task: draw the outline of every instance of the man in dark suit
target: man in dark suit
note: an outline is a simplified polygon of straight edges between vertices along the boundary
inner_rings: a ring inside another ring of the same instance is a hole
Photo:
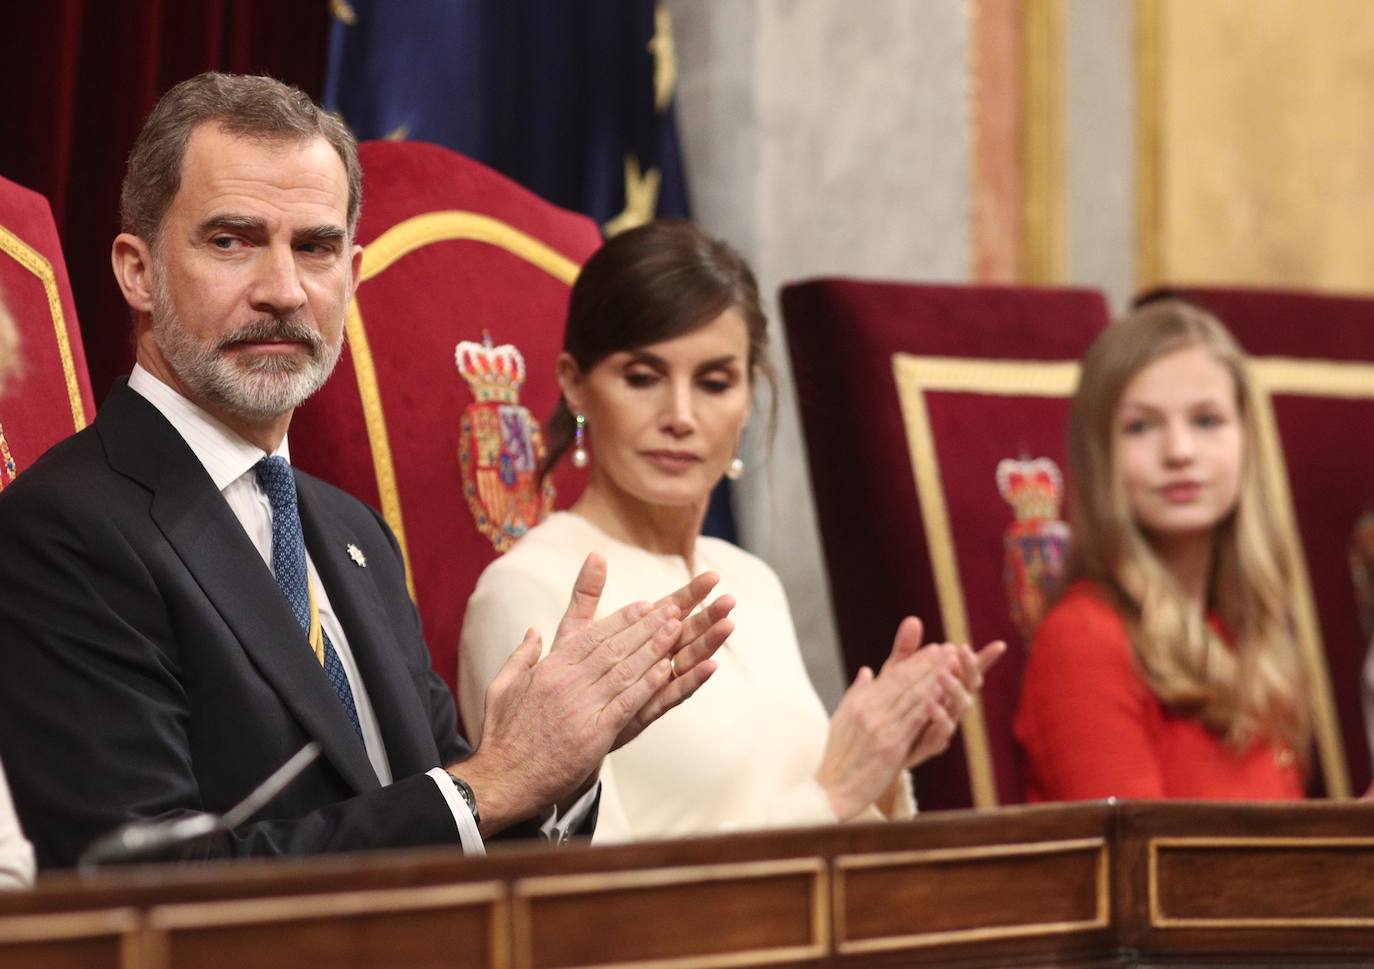
[[[193,849],[200,854],[277,854],[457,843],[480,852],[483,838],[515,825],[538,826],[559,838],[593,820],[600,758],[699,687],[714,667],[709,657],[730,632],[726,597],[683,621],[714,583],[706,575],[654,606],[637,604],[594,622],[606,566],[590,557],[547,658],[533,630],[492,685],[482,743],[474,753],[458,736],[453,700],[430,666],[394,539],[377,513],[334,487],[290,469],[287,431],[293,410],[326,380],[337,358],[362,251],[353,241],[361,190],[355,143],[345,128],[296,90],[264,78],[203,75],[175,87],[156,107],[133,150],[122,194],[123,228],[111,251],[115,275],[134,314],[137,367],[111,394],[92,427],[52,449],[0,496],[0,751],[41,866],[70,865],[94,838],[129,820],[226,810],[310,739],[321,743],[324,754],[245,826]]]

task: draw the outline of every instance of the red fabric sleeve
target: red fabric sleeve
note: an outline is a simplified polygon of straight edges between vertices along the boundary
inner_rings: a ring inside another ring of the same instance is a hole
[[[1126,627],[1113,609],[1086,587],[1073,588],[1049,614],[1038,630],[1029,654],[1015,726],[1016,735],[1026,755],[1027,787],[1033,800],[1073,800],[1105,798],[1163,798],[1164,784],[1156,741],[1160,712],[1153,695],[1136,669]]]

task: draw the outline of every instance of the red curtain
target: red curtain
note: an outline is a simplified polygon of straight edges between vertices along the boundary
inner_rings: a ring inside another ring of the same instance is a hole
[[[148,112],[162,92],[181,80],[206,70],[271,74],[319,98],[324,76],[330,13],[329,0],[63,0],[8,5],[0,22],[0,80],[7,95],[0,116],[0,174],[44,194],[50,201],[65,251],[97,402],[102,400],[113,379],[131,367],[128,314],[110,270],[110,244],[118,229],[118,195],[127,153]]]

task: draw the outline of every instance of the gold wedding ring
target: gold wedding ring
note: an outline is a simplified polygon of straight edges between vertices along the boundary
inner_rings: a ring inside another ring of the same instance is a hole
[[[671,679],[675,679],[679,676],[676,666],[676,655],[670,657],[670,663]]]

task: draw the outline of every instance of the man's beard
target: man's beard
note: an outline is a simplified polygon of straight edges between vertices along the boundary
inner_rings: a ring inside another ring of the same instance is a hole
[[[295,409],[318,390],[330,376],[342,352],[343,336],[332,347],[316,330],[298,318],[263,318],[246,324],[212,343],[200,340],[185,329],[177,318],[162,272],[155,273],[151,330],[154,341],[181,383],[200,399],[217,405],[227,413],[253,423],[272,420]],[[235,344],[270,340],[298,342],[309,348],[307,357],[270,353],[236,353],[231,349]]]

